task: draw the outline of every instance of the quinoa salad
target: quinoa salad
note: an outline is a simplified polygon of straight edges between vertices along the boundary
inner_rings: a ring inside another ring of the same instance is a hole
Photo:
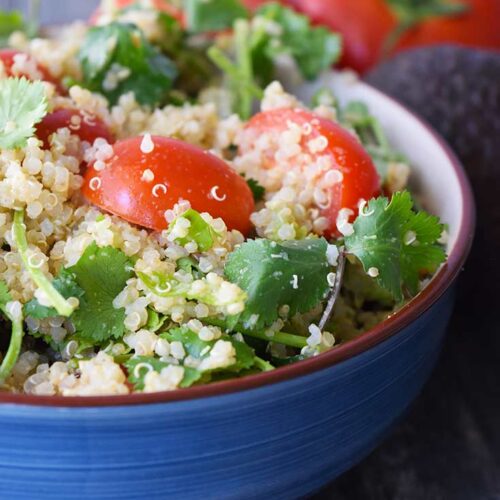
[[[251,14],[237,1],[191,0],[185,1],[104,1],[89,21],[75,23],[42,37],[33,22],[23,21],[16,13],[0,12],[0,26],[8,19],[12,30],[2,38],[0,65],[0,390],[37,395],[92,396],[175,390],[268,371],[315,356],[350,341],[389,317],[422,289],[445,259],[445,229],[438,218],[424,212],[407,188],[412,166],[394,149],[365,104],[356,101],[340,108],[329,89],[320,90],[307,104],[286,92],[279,77],[284,66],[296,79],[313,80],[339,60],[341,38],[280,4],[267,4]]]

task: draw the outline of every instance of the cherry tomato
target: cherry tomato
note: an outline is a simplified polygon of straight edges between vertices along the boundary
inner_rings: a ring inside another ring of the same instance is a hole
[[[81,110],[62,108],[54,111],[46,115],[36,128],[36,134],[39,139],[42,140],[46,149],[50,149],[50,144],[49,139],[51,135],[61,128],[69,127],[71,133],[79,136],[81,140],[89,142],[91,145],[98,138],[102,138],[110,143],[114,143],[114,138],[109,129],[100,118],[93,116],[86,115]]]
[[[290,123],[298,125],[304,129],[309,128],[310,133],[303,135],[301,143],[302,151],[310,154],[312,162],[320,156],[329,155],[332,159],[332,170],[339,170],[342,174],[342,180],[331,187],[328,206],[320,209],[322,214],[329,220],[326,236],[336,235],[336,221],[338,213],[341,208],[348,208],[355,211],[361,198],[367,200],[380,193],[380,180],[372,159],[364,149],[358,140],[349,132],[333,121],[319,117],[309,111],[297,109],[276,109],[257,114],[248,122],[244,134],[243,145],[240,149],[240,153],[247,153],[252,151],[258,137],[263,134],[270,134],[269,149],[264,152],[264,163],[263,168],[272,168],[275,161],[275,154],[277,150],[279,138],[284,131],[288,129]],[[308,142],[321,136],[327,139],[327,146],[320,152],[311,152]]]
[[[183,23],[183,15],[182,11],[171,4],[169,0],[153,0],[152,5],[155,9],[161,12],[165,13]],[[136,3],[136,0],[115,0],[114,4],[117,9],[123,9],[132,5]],[[102,14],[102,10],[99,6],[94,12],[91,17],[89,21],[90,25],[97,25]]]
[[[465,0],[468,10],[460,15],[430,19],[416,26],[403,35],[396,47],[396,51],[412,47],[451,42],[469,46],[500,50],[500,2],[496,0]]]
[[[17,76],[23,76],[32,81],[32,76],[28,73],[13,71],[12,68],[15,62],[15,56],[23,54],[23,52],[11,49],[0,49],[0,62],[3,63],[4,71],[8,77]],[[43,65],[36,63],[30,55],[28,55],[27,64],[33,64],[39,74],[40,79],[54,84],[59,91],[65,90],[61,87],[61,83],[55,78],[49,72]]]
[[[245,180],[222,160],[206,151],[182,141],[160,136],[152,136],[153,149],[145,154],[147,140],[142,137],[136,137],[119,141],[114,144],[114,155],[103,170],[97,171],[90,165],[84,176],[83,194],[91,203],[132,223],[155,230],[162,230],[168,226],[165,216],[165,211],[172,208],[181,199],[188,200],[193,208],[201,212],[208,212],[214,217],[222,217],[229,229],[236,229],[247,235],[251,229],[250,216],[254,209],[253,195]]]
[[[352,68],[361,73],[365,72],[377,63],[384,55],[384,47],[388,39],[399,24],[396,12],[392,10],[388,0],[282,0],[288,5],[309,16],[315,23],[327,26],[343,36],[343,56],[340,65]],[[401,37],[390,51],[392,53],[411,47],[441,43],[457,43],[470,46],[500,50],[500,30],[496,21],[500,18],[500,2],[496,0],[459,0],[468,7],[463,13],[455,15],[436,15],[419,21],[405,33]],[[245,0],[255,7],[262,0]]]

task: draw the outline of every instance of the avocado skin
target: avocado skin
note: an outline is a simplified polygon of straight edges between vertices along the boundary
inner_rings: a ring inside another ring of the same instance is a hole
[[[442,45],[403,52],[374,69],[367,77],[367,82],[394,97],[425,119],[446,139],[460,159],[468,174],[475,194],[477,209],[477,228],[474,246],[461,282],[459,297],[459,309],[464,306],[466,318],[475,329],[480,325],[495,325],[500,332],[500,321],[498,317],[498,300],[500,289],[500,261],[499,257],[500,239],[500,52],[477,50],[450,45]],[[500,356],[500,334],[495,341]]]
[[[403,52],[374,69],[366,78],[367,82],[399,100],[414,110],[430,123],[449,143],[468,169],[471,176],[480,178],[494,174],[498,176],[498,162],[500,158],[500,52],[478,50],[452,45],[440,45]]]

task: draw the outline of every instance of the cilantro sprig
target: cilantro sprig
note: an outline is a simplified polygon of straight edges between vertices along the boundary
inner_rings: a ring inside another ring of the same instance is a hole
[[[187,29],[192,33],[198,33],[215,32],[230,28],[236,19],[247,18],[249,14],[247,10],[239,0],[185,0],[184,7]]]
[[[83,85],[93,91],[99,92],[106,96],[111,104],[115,104],[122,94],[132,91],[139,103],[154,106],[164,102],[177,76],[177,69],[171,60],[148,42],[143,33],[136,25],[117,22],[113,22],[107,25],[92,27],[88,32],[79,52],[79,58],[82,66],[83,76]]]
[[[372,275],[382,287],[390,292],[397,301],[402,301],[405,296],[413,296],[418,293],[421,274],[432,274],[446,258],[446,253],[438,242],[444,228],[438,218],[423,211],[413,212],[413,200],[407,191],[394,193],[390,201],[384,197],[372,199],[354,222],[354,234],[345,238],[346,251],[358,257],[368,275]]]
[[[19,356],[22,341],[24,333],[23,330],[23,322],[22,309],[19,315],[15,317],[11,312],[7,306],[12,299],[7,286],[5,282],[0,281],[0,311],[11,323],[11,336],[9,346],[0,366],[0,383],[1,385],[10,374]]]
[[[329,289],[327,276],[330,271],[326,253],[328,244],[324,238],[277,243],[266,239],[249,240],[238,247],[229,257],[224,270],[226,277],[246,292],[248,296],[244,312],[233,319],[233,326],[238,323],[255,331],[271,324],[279,317],[279,309],[283,306],[288,306],[290,316],[309,311],[324,299]]]
[[[23,264],[33,280],[36,284],[44,293],[47,299],[58,314],[67,317],[73,313],[74,308],[46,276],[40,268],[36,267],[30,259],[28,244],[26,236],[26,227],[24,223],[24,210],[17,210],[14,215],[13,230],[13,237],[18,251],[21,257]]]
[[[113,302],[116,297],[124,288],[128,279],[133,276],[133,264],[124,253],[117,249],[109,246],[100,249],[95,242],[88,246],[76,264],[68,268],[63,268],[51,284],[52,288],[64,298],[70,296],[78,298],[78,307],[72,312],[71,317],[76,330],[75,338],[99,344],[113,338],[118,339],[122,337],[125,332],[125,310],[121,308],[115,308]],[[25,315],[41,319],[61,314],[57,309],[43,306],[35,299],[25,304]]]
[[[41,121],[47,112],[47,103],[45,95],[45,91],[43,83],[38,81],[33,82],[29,81],[24,77],[18,78],[13,77],[0,80],[0,148],[5,149],[12,149],[24,147],[28,138],[32,137],[35,132],[35,125]]]

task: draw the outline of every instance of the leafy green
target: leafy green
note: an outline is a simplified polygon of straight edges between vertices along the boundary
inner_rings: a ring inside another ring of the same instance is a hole
[[[21,12],[16,10],[12,11],[3,11],[3,9],[0,13],[0,46],[5,47],[11,34],[17,31],[24,31],[26,27],[24,21],[23,16]]]
[[[112,247],[99,248],[96,243],[92,243],[87,248],[77,263],[66,270],[74,276],[77,285],[85,292],[80,299],[79,307],[71,316],[78,336],[84,339],[100,342],[113,338],[121,338],[125,331],[124,321],[125,317],[125,312],[123,308],[117,309],[113,307],[113,300],[124,288],[128,279],[133,276],[133,266],[128,257],[121,251]]]
[[[354,222],[354,234],[345,238],[345,249],[358,258],[367,272],[372,270],[378,283],[392,294],[397,301],[402,301],[405,293],[412,296],[418,293],[421,273],[433,273],[446,257],[445,251],[437,243],[444,228],[437,218],[423,211],[416,213],[412,211],[413,201],[409,193],[405,191],[394,194],[391,201],[384,197],[370,200],[367,206]]]
[[[254,199],[255,203],[260,201],[264,198],[265,192],[265,188],[258,183],[259,182],[254,179],[250,179],[252,178],[246,180],[246,181],[252,192]]]
[[[246,292],[248,296],[244,312],[234,319],[253,329],[259,329],[271,324],[278,318],[278,310],[285,305],[290,306],[289,314],[292,315],[309,311],[324,299],[329,289],[327,278],[330,268],[327,259],[326,252],[328,243],[324,238],[284,242],[279,244],[266,239],[248,240],[229,255],[225,268],[226,277]]]
[[[122,94],[133,91],[138,103],[155,106],[162,103],[166,98],[177,76],[177,70],[172,61],[147,41],[140,29],[136,25],[114,22],[104,26],[90,27],[79,53],[79,58],[82,65],[83,75],[83,84],[91,90],[104,94],[113,105],[118,99]]]
[[[11,321],[12,326],[11,331],[11,336],[8,349],[4,357],[0,366],[0,383],[1,385],[10,374],[19,356],[22,340],[24,334],[23,329],[23,318],[21,313],[18,317],[14,317],[8,309],[7,305],[12,299],[6,283],[4,281],[0,281],[0,310],[7,319]]]
[[[75,280],[75,276],[66,269],[62,269],[58,276],[52,281],[53,287],[66,299],[73,297],[80,299],[84,293],[84,292],[78,285]],[[34,318],[40,319],[53,317],[59,315],[55,308],[41,305],[38,300],[35,298],[25,304],[24,309],[25,315]]]
[[[366,104],[358,101],[352,101],[342,110],[341,115],[342,122],[356,132],[364,146],[374,160],[378,172],[383,180],[387,175],[389,163],[396,162],[407,162],[405,156],[393,149],[388,140],[379,122],[370,112]]]
[[[248,17],[248,11],[243,5],[240,0],[185,0],[184,7],[187,29],[192,33],[196,33],[215,32],[231,28],[235,20]]]
[[[32,137],[35,132],[35,125],[41,121],[47,112],[47,104],[44,87],[43,83],[38,81],[32,82],[23,77],[21,78],[8,78],[0,80],[0,149],[12,149],[24,147],[28,138]]]
[[[161,315],[152,308],[148,308],[148,319],[145,327],[148,331],[155,332],[161,329],[167,320],[167,316]]]
[[[55,287],[52,282],[48,279],[40,268],[34,265],[30,259],[28,244],[26,236],[26,227],[24,223],[24,210],[16,210],[14,216],[13,231],[13,235],[16,246],[22,260],[24,266],[39,289],[43,291],[48,301],[58,314],[67,317],[72,314],[74,308],[61,294]]]
[[[188,210],[172,221],[170,224],[167,232],[170,234],[174,230],[179,218],[188,219],[191,225],[188,229],[188,234],[184,237],[175,238],[175,242],[181,245],[184,245],[190,242],[196,243],[199,251],[204,252],[210,250],[213,246],[219,234],[214,230],[210,224],[206,222],[198,212],[192,209],[188,209]]]
[[[135,390],[144,390],[144,379],[147,373],[152,370],[158,372],[165,368],[172,365],[171,363],[165,362],[151,356],[139,356],[129,358],[124,364],[128,372],[128,379],[134,386]],[[179,387],[186,388],[191,386],[202,378],[203,374],[199,371],[193,368],[184,366],[184,375]]]
[[[272,59],[278,55],[284,53],[290,54],[296,62],[303,76],[309,80],[315,79],[321,72],[327,69],[338,60],[341,50],[341,44],[340,37],[325,27],[313,27],[308,17],[297,13],[293,10],[283,6],[275,2],[264,4],[255,14],[277,24],[281,29],[281,34],[271,36],[272,42],[267,45],[268,56]]]
[[[187,354],[198,360],[202,360],[208,357],[211,349],[218,340],[207,341],[201,340],[198,334],[186,327],[173,328],[159,336],[171,342],[178,341],[182,343]],[[219,340],[228,341],[233,345],[236,353],[236,361],[230,366],[218,370],[237,372],[252,367],[255,362],[255,353],[248,345],[233,338],[227,335],[223,335]]]

